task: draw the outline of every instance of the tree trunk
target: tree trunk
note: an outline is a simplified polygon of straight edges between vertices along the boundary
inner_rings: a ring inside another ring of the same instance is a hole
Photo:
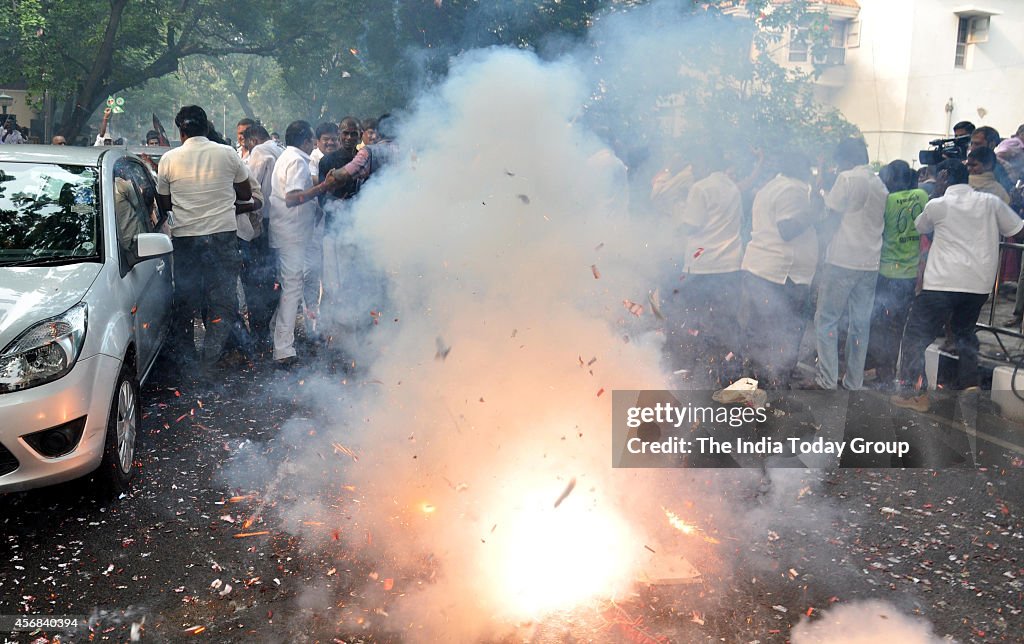
[[[246,117],[252,119],[256,118],[255,112],[248,98],[248,92],[251,87],[255,77],[255,68],[256,62],[249,59],[245,78],[242,84],[239,85],[230,66],[226,64],[220,57],[212,56],[208,58],[214,65],[216,70],[225,80],[229,89],[239,103]]]
[[[111,72],[116,38],[124,10],[129,0],[111,0],[111,9],[104,36],[90,70],[88,77],[75,96],[70,99],[70,106],[66,106],[60,133],[70,140],[76,139],[88,119],[104,100],[103,91]]]

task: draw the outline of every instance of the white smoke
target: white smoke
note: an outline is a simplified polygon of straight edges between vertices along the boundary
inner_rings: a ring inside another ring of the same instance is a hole
[[[351,207],[345,239],[360,246],[359,271],[386,279],[387,291],[364,290],[346,302],[345,321],[378,319],[368,335],[336,338],[360,368],[353,376],[308,377],[298,402],[309,408],[308,419],[288,424],[278,442],[288,457],[257,452],[235,468],[277,470],[266,477],[291,528],[313,540],[331,533],[308,523],[337,525],[353,556],[374,566],[358,606],[348,605],[352,627],[379,623],[420,641],[470,641],[510,625],[628,589],[647,544],[669,529],[663,509],[707,495],[706,481],[683,485],[681,471],[612,470],[612,390],[667,389],[671,381],[661,366],[664,337],[648,301],[677,263],[680,240],[669,223],[630,211],[624,169],[607,145],[585,126],[584,107],[592,100],[594,83],[584,62],[568,58],[546,63],[527,51],[493,49],[468,52],[455,61],[445,82],[421,98],[401,121],[399,161],[371,178]],[[655,11],[627,29],[603,31],[606,60],[623,53],[617,88],[632,95],[622,105],[649,104],[678,85],[678,67],[662,64],[663,86],[645,76],[631,93],[627,67],[658,62],[659,46],[684,46],[681,37],[697,40],[695,28],[662,29]],[[309,606],[323,599],[318,591],[304,598]]]
[[[899,642],[903,644],[935,644],[948,641],[937,636],[928,622],[905,614],[892,604],[877,599],[843,605],[839,605],[827,611],[823,617],[816,621],[803,621],[791,630],[791,640],[793,644],[874,644],[878,642]]]
[[[402,161],[369,181],[353,210],[353,231],[389,279],[389,301],[381,303],[379,354],[366,379],[380,383],[358,404],[361,426],[340,427],[333,435],[361,455],[347,476],[361,498],[357,521],[380,534],[381,555],[405,571],[432,556],[438,576],[398,607],[399,621],[459,640],[497,622],[538,617],[545,610],[624,588],[644,542],[630,505],[641,505],[627,482],[636,475],[611,471],[611,391],[618,388],[662,388],[667,384],[659,369],[661,341],[648,311],[639,319],[623,307],[623,299],[644,303],[656,283],[662,235],[621,208],[625,197],[624,168],[576,121],[586,94],[579,72],[566,63],[543,63],[529,53],[498,49],[472,53],[455,62],[447,82],[420,102],[401,130]],[[572,491],[556,509],[555,500],[566,490]]]

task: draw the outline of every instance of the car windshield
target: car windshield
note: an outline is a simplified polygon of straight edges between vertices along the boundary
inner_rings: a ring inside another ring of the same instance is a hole
[[[98,171],[94,167],[52,164],[0,162],[0,266],[50,265],[86,261],[100,260]]]

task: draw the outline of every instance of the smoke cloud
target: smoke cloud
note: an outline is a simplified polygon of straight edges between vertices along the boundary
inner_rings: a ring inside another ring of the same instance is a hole
[[[543,63],[527,52],[493,50],[470,53],[456,62],[446,83],[420,101],[402,127],[403,162],[370,180],[352,212],[353,232],[389,280],[389,293],[367,379],[382,382],[364,401],[368,423],[357,432],[341,427],[345,442],[362,455],[348,477],[362,498],[359,521],[371,526],[388,526],[382,554],[399,569],[411,569],[432,557],[438,576],[397,609],[401,622],[419,624],[432,637],[469,638],[495,620],[511,622],[539,617],[545,609],[567,609],[598,594],[623,590],[644,542],[634,514],[622,510],[648,494],[629,484],[637,475],[612,472],[609,421],[612,389],[667,384],[659,368],[661,337],[621,305],[624,299],[643,303],[657,282],[657,262],[648,261],[662,236],[622,208],[627,189],[624,167],[577,119],[587,91],[576,69],[565,63]]]
[[[424,94],[401,119],[399,161],[373,175],[349,209],[343,241],[360,249],[346,260],[371,283],[347,300],[343,317],[354,325],[375,318],[370,330],[335,338],[358,369],[350,375],[310,374],[301,390],[281,392],[307,412],[285,425],[275,446],[247,449],[225,476],[232,485],[253,486],[262,475],[264,496],[282,512],[288,527],[315,544],[331,532],[308,527],[311,519],[339,526],[341,536],[373,570],[351,619],[367,617],[418,641],[466,641],[630,589],[649,545],[671,533],[664,511],[688,496],[682,472],[611,469],[611,392],[616,389],[666,389],[673,383],[662,363],[665,335],[648,302],[654,290],[679,273],[678,250],[683,245],[668,223],[629,205],[631,190],[615,147],[588,126],[614,132],[623,113],[679,87],[679,67],[654,64],[662,47],[699,46],[700,29],[689,22],[665,29],[666,2],[619,24],[610,16],[599,33],[599,58],[623,57],[622,66],[606,67],[624,100],[615,105],[596,95],[592,53],[545,62],[530,52],[502,49],[469,51],[453,61],[446,81]],[[646,64],[647,72],[631,86],[629,69]],[[303,598],[302,606],[324,601],[320,590]]]
[[[928,622],[904,614],[895,605],[877,600],[872,600],[834,607],[824,617],[814,622],[803,621],[791,631],[792,644],[872,644],[876,642],[900,642],[906,644],[935,644],[947,641],[935,635]]]

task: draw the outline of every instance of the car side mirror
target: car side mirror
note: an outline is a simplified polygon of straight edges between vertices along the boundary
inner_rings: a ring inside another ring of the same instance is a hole
[[[163,233],[141,233],[136,236],[137,253],[136,254],[139,259],[154,257],[168,254],[173,252],[173,244],[171,238],[167,235]]]

